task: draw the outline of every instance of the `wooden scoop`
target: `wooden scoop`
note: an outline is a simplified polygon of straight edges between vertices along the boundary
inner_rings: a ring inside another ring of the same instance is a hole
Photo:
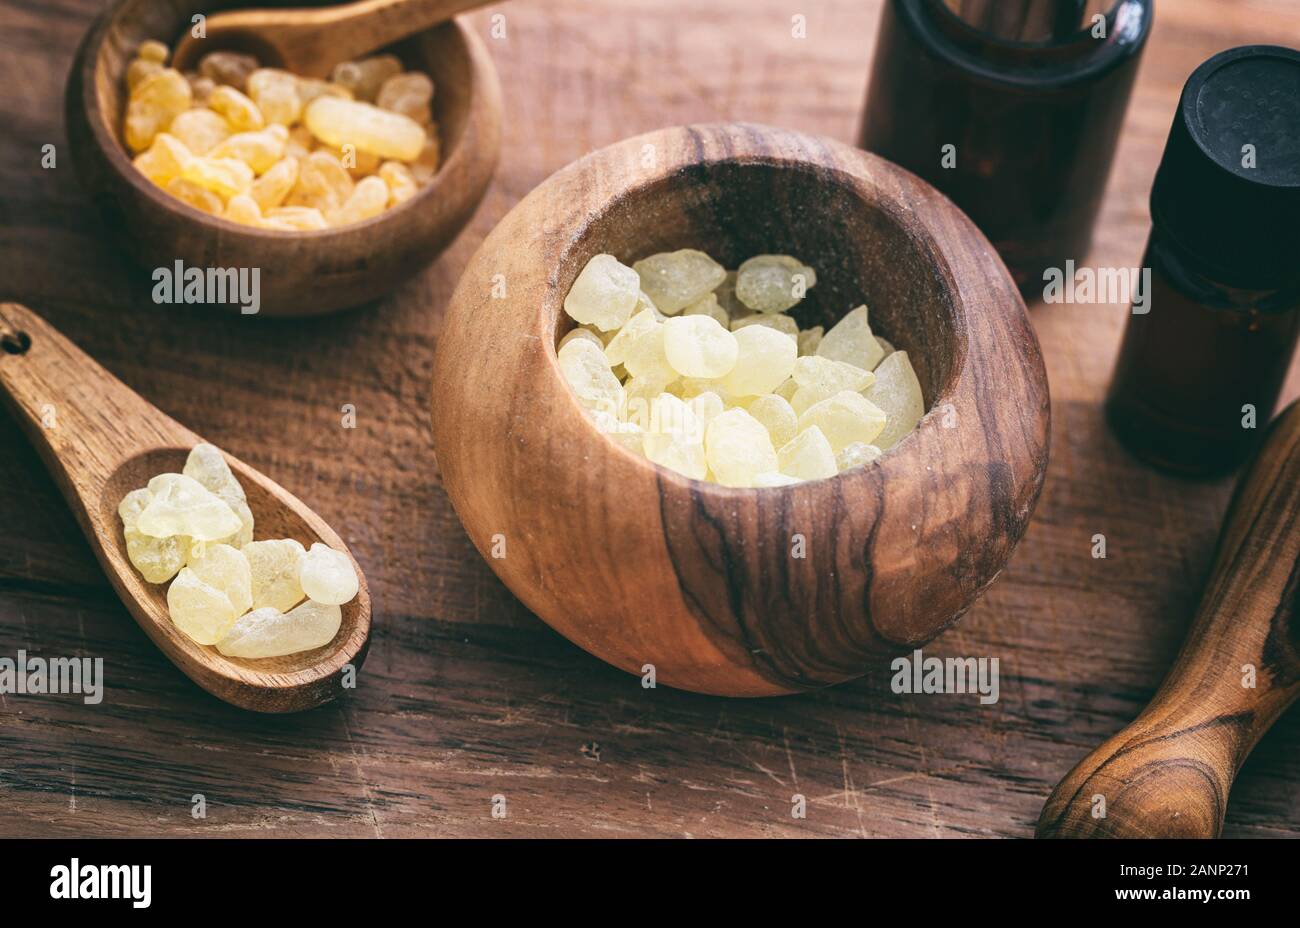
[[[203,440],[138,396],[25,306],[0,302],[0,395],[31,439],[73,511],[111,583],[141,628],[176,666],[211,694],[242,708],[265,712],[291,712],[310,708],[336,697],[359,669],[367,648],[371,615],[369,591],[359,568],[360,588],[356,597],[342,607],[342,625],[334,640],[323,648],[278,658],[251,660],[225,657],[215,649],[198,644],[177,629],[167,612],[166,585],[148,584],[129,562],[117,508],[123,496],[161,472],[180,472],[191,448]],[[288,491],[228,454],[226,460],[243,487],[255,519],[255,538],[294,538],[308,547],[318,541],[346,553],[347,547],[322,519]]]
[[[1053,792],[1040,816],[1038,837],[1216,837],[1220,833],[1232,780],[1255,744],[1300,693],[1300,625],[1295,621],[1300,600],[1300,405],[1294,403],[1272,426],[1263,448],[1237,487],[1220,540],[1217,558],[1197,616],[1177,660],[1147,709],[1132,723],[1079,763]]]
[[[306,77],[325,77],[335,64],[355,58],[450,19],[460,13],[483,5],[492,0],[362,0],[352,3],[328,7],[272,9],[240,9],[215,13],[206,18],[204,38],[196,38],[191,30],[185,33],[174,50],[172,66],[182,71],[194,68],[202,55],[223,48],[254,54],[264,66],[280,67]]]

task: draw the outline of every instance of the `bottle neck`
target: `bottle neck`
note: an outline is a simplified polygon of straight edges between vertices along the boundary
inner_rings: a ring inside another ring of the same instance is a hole
[[[1005,0],[931,0],[931,6],[940,7],[975,31],[990,39],[1019,43],[1046,44],[1067,44],[1092,28],[1098,16],[1111,21],[1122,0],[1020,0],[1010,3]]]
[[[961,5],[966,0],[890,0],[898,16],[937,54],[974,75],[993,81],[1037,90],[1095,80],[1140,53],[1151,28],[1152,0],[1111,0],[1100,22],[1087,19],[1078,28],[1052,27],[1049,41],[1023,41],[1008,35],[1043,35],[1045,27],[1026,23],[1023,28],[999,25],[988,31],[970,21],[982,22],[969,6],[965,18],[956,14],[950,3]]]
[[[1300,309],[1300,282],[1280,288],[1244,288],[1227,286],[1205,273],[1203,266],[1195,257],[1157,227],[1152,230],[1146,259],[1154,274],[1159,275],[1184,296],[1198,304],[1217,309],[1245,312],[1253,311],[1269,314],[1282,314]]]

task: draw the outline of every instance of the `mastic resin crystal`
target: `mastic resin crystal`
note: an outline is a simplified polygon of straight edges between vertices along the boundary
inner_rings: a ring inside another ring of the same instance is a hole
[[[155,185],[195,209],[248,227],[285,232],[317,231],[366,221],[408,200],[430,181],[440,164],[439,130],[431,112],[435,86],[426,74],[405,71],[399,59],[387,54],[336,65],[329,81],[305,78],[280,69],[264,67],[252,55],[214,50],[200,60],[197,71],[183,73],[165,65],[171,53],[160,41],[142,42],[127,72],[128,102],[123,121],[123,138],[138,170]]]
[[[817,280],[815,268],[790,255],[757,255],[730,272],[702,251],[686,249],[650,255],[629,267],[610,254],[592,256],[575,280],[564,301],[565,312],[579,325],[563,336],[557,349],[560,372],[598,429],[624,448],[687,477],[735,487],[779,487],[825,478],[871,464],[914,429],[926,412],[922,390],[907,354],[872,332],[866,305],[851,308],[834,326],[802,329],[792,314]]]
[[[243,489],[220,450],[209,444],[199,444],[190,451],[181,474],[162,473],[124,497],[119,506],[128,558],[149,584],[170,583],[166,596],[170,615],[177,628],[199,644],[213,646],[227,656],[246,658],[278,657],[321,647],[333,640],[341,625],[341,606],[357,596],[360,581],[349,555],[316,541],[308,550],[296,539],[253,540],[254,519]]]

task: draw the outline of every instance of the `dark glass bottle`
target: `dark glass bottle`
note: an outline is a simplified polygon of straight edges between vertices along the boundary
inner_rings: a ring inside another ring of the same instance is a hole
[[[1153,275],[1147,314],[1130,315],[1107,401],[1107,416],[1115,433],[1136,456],[1159,468],[1188,476],[1211,477],[1231,471],[1248,457],[1274,410],[1300,334],[1300,51],[1253,45],[1220,53],[1197,69],[1185,87],[1151,196],[1152,230],[1145,263]]]
[[[975,221],[997,249],[1023,293],[1042,295],[1044,270],[1086,257],[1138,65],[1152,22],[1153,0],[886,0],[858,144],[909,169],[945,193]]]

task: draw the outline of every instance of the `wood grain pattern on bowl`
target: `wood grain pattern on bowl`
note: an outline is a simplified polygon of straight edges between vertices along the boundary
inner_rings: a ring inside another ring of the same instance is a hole
[[[552,176],[505,217],[477,252],[453,296],[435,360],[433,403],[435,445],[446,489],[471,539],[506,585],[534,612],[581,647],[631,673],[653,664],[658,682],[707,693],[762,696],[820,687],[861,675],[871,662],[928,640],[957,619],[1002,569],[1025,529],[1042,484],[1048,455],[1049,393],[1038,345],[1015,287],[988,242],[950,202],[913,176],[876,157],[824,139],[749,124],[665,129],[603,148]],[[829,324],[861,301],[870,305],[873,327],[911,355],[931,411],[916,430],[874,466],[825,480],[772,490],[739,490],[688,480],[618,447],[593,427],[558,372],[555,343],[572,326],[560,305],[574,278],[592,255],[608,251],[627,263],[656,251],[697,247],[730,266],[758,252],[792,252],[815,266],[819,282],[795,313],[802,325]],[[791,556],[800,535],[805,557]]]
[[[172,44],[194,14],[231,6],[268,5],[223,3],[201,6],[191,0],[117,0],[86,34],[68,77],[66,119],[71,150],[80,177],[102,214],[106,229],[143,268],[172,267],[178,259],[190,267],[260,267],[261,312],[268,315],[311,315],[356,306],[384,295],[436,257],[466,225],[482,198],[496,166],[500,146],[501,99],[495,68],[480,38],[461,21],[447,22],[393,47],[409,67],[427,72],[436,84],[434,114],[439,126],[443,163],[432,181],[410,200],[363,223],[318,232],[293,233],[251,228],[204,214],[160,190],[134,168],[120,134],[126,99],[124,73],[141,41],[152,37]]]

